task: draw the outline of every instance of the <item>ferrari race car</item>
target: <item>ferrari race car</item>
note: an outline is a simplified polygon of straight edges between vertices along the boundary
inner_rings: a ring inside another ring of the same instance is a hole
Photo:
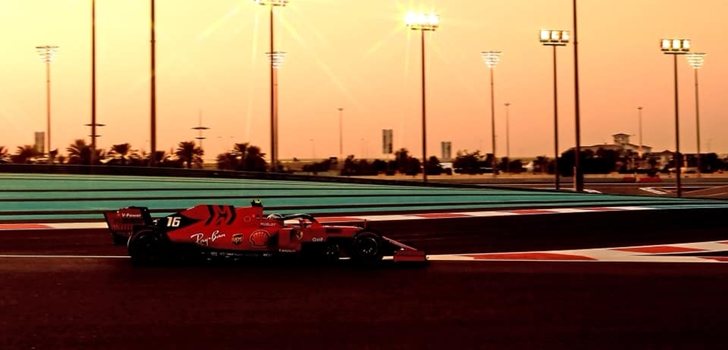
[[[359,226],[323,225],[310,214],[281,215],[277,214],[264,215],[262,205],[256,201],[249,207],[237,207],[225,205],[199,205],[164,217],[153,219],[146,207],[129,207],[103,213],[114,243],[127,245],[129,255],[133,262],[143,264],[159,263],[177,258],[206,256],[237,257],[278,256],[298,255],[308,258],[326,260],[337,260],[341,257],[349,257],[353,262],[376,263],[386,256],[392,256],[395,262],[425,262],[426,258],[423,252]]]

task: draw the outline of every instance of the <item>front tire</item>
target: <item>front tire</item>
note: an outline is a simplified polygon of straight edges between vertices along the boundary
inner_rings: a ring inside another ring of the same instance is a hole
[[[383,254],[383,243],[381,237],[375,233],[367,231],[364,231],[357,234],[353,239],[351,257],[354,262],[367,264],[376,263],[382,260]]]
[[[151,229],[143,229],[133,234],[129,240],[128,247],[129,255],[133,263],[141,265],[152,265],[161,263],[167,261],[169,256],[168,253],[167,245],[161,234]]]

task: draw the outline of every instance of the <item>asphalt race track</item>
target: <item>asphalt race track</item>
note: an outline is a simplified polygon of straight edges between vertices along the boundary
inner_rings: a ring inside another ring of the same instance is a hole
[[[376,268],[359,268],[343,262],[329,267],[291,262],[212,262],[189,266],[133,267],[125,257],[125,248],[112,246],[106,233],[100,230],[0,231],[0,311],[0,349],[38,349],[221,348],[226,349],[343,348],[450,348],[724,348],[724,330],[728,320],[728,265],[721,263],[706,264],[570,262],[432,262],[426,267],[384,265]],[[506,251],[514,246],[531,249],[597,246],[609,242],[632,244],[679,242],[688,239],[728,239],[721,220],[723,212],[681,210],[679,215],[668,211],[628,214],[642,216],[642,220],[610,213],[499,218],[495,221],[483,219],[422,221],[406,223],[378,223],[377,229],[433,253],[463,252],[467,250]],[[619,219],[631,225],[629,230],[615,230]]]
[[[221,266],[134,268],[126,260],[110,259],[2,259],[0,269],[4,277],[0,345],[4,349],[42,349],[87,348],[102,349],[159,348],[193,349],[206,348],[248,349],[253,348],[509,348],[699,348],[723,347],[725,325],[728,320],[726,265],[530,263],[434,263],[426,268],[384,268],[365,270],[344,266],[322,267],[298,266]]]

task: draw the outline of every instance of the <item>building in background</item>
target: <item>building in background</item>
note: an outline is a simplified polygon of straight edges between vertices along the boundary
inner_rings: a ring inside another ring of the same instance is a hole
[[[44,149],[45,141],[45,132],[35,132],[34,137],[35,135],[34,142],[34,148],[38,154],[45,154],[45,147]]]

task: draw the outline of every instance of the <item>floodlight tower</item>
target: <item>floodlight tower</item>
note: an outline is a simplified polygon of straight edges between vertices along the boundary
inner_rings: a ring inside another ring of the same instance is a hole
[[[494,89],[494,68],[500,61],[501,51],[483,51],[481,55],[485,64],[488,68],[490,72],[490,89],[491,111],[491,128],[492,150],[492,162],[493,176],[496,176],[498,172],[497,169],[496,143],[495,120],[495,112]]]
[[[694,70],[695,98],[696,114],[696,133],[697,155],[697,176],[700,177],[701,175],[701,150],[700,127],[700,119],[699,96],[699,89],[698,70],[703,66],[705,58],[706,53],[690,53],[685,56],[689,64]]]
[[[36,49],[41,58],[42,62],[44,62],[46,66],[46,116],[47,121],[46,136],[47,144],[46,153],[50,155],[51,149],[51,63],[53,60],[58,49],[58,46],[48,45],[37,46]]]
[[[198,140],[199,140],[200,145],[200,149],[203,149],[203,140],[207,138],[203,136],[203,132],[210,129],[211,128],[202,125],[202,112],[200,112],[198,118],[198,126],[192,128],[193,130],[197,130],[198,132],[198,136],[194,138]]]
[[[435,31],[439,26],[439,16],[431,13],[429,14],[422,13],[410,12],[406,15],[405,22],[408,27],[413,30],[417,30],[421,32],[421,96],[422,128],[422,157],[423,161],[422,165],[423,173],[423,182],[427,182],[427,152],[426,113],[426,100],[425,47],[425,32],[430,31]]]
[[[556,190],[560,190],[559,153],[558,112],[558,95],[557,72],[557,47],[564,46],[568,44],[570,37],[569,32],[565,30],[541,30],[539,40],[545,46],[551,46],[553,49],[553,82],[554,104],[554,135],[555,187]]]
[[[270,18],[269,23],[270,49],[267,53],[270,63],[270,105],[271,159],[271,171],[276,171],[278,168],[278,121],[277,91],[277,70],[282,66],[285,56],[285,52],[281,52],[275,51],[274,28],[275,21],[274,14],[275,14],[274,7],[284,7],[288,4],[289,0],[252,0],[257,4],[265,6],[269,6],[269,10]]]
[[[676,196],[681,198],[682,194],[681,177],[682,156],[680,152],[679,131],[679,105],[678,82],[678,75],[677,56],[680,55],[686,54],[690,51],[691,43],[689,39],[663,39],[660,41],[661,45],[661,51],[665,54],[673,55],[674,86],[675,126],[676,150],[675,154],[676,172]]]
[[[155,20],[155,0],[151,0],[151,31],[150,35],[151,37],[150,54],[151,58],[150,63],[151,63],[150,72],[150,157],[149,166],[154,165],[156,161],[156,43]]]

